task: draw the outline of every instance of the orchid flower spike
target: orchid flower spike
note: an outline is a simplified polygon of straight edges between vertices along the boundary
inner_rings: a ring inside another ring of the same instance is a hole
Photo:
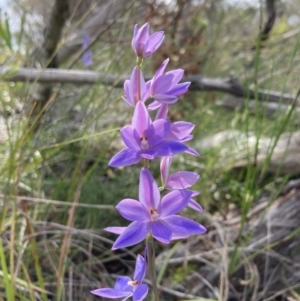
[[[172,157],[168,157],[161,158],[160,169],[162,182],[164,187],[168,190],[175,190],[182,189],[191,192],[192,194],[187,206],[199,212],[203,212],[202,207],[192,198],[200,194],[198,191],[188,190],[187,189],[194,185],[198,180],[200,176],[197,173],[189,171],[178,171],[169,175],[170,168],[172,161]]]
[[[104,230],[120,235],[115,242],[112,249],[125,248],[136,244],[144,240],[149,233],[151,235],[160,242],[167,244],[173,239],[186,238],[191,235],[206,233],[206,229],[200,224],[185,217],[175,215],[186,207],[193,192],[182,190],[175,190],[169,193],[160,200],[160,193],[157,185],[152,175],[148,169],[142,168],[140,173],[139,192],[139,201],[132,199],[123,199],[116,207],[120,214],[126,219],[133,222],[126,228],[118,227],[109,227]]]
[[[120,131],[122,139],[126,146],[110,160],[109,165],[113,167],[118,167],[132,165],[138,163],[143,158],[148,160],[152,160],[157,157],[168,156],[174,155],[188,150],[188,147],[180,141],[166,141],[165,138],[169,132],[171,124],[169,120],[163,119],[159,119],[152,122],[148,111],[143,102],[139,101],[136,105],[132,120],[132,125],[127,125]]]
[[[111,299],[119,298],[123,298],[123,301],[127,300],[128,298],[132,296],[134,301],[141,301],[147,296],[148,292],[148,285],[142,283],[146,273],[146,260],[139,254],[136,261],[136,265],[134,275],[134,280],[131,280],[129,277],[123,276],[118,277],[114,288],[102,288],[91,291],[92,294],[105,298],[113,298]]]
[[[163,31],[159,31],[154,33],[150,36],[149,33],[150,27],[148,23],[145,23],[139,30],[138,25],[135,25],[133,35],[132,43],[131,43],[133,51],[135,52],[138,57],[142,58],[146,58],[150,56],[159,48],[162,43],[164,39],[164,33]]]

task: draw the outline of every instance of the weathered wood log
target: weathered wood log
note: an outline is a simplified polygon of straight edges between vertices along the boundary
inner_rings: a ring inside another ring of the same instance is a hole
[[[264,166],[270,155],[270,160],[266,170],[273,173],[290,174],[296,174],[300,173],[300,131],[292,133],[286,133],[281,135],[274,148],[275,139],[267,137],[260,137],[257,142],[257,137],[252,133],[247,134],[234,130],[227,131],[224,131],[196,142],[196,149],[202,151],[206,151],[213,148],[220,148],[220,164],[216,164],[215,168],[222,168],[229,169],[246,166],[249,164],[255,164],[259,167]],[[258,142],[258,152],[255,154],[256,145]]]
[[[221,107],[227,109],[231,111],[242,111],[247,108],[251,114],[259,114],[264,115],[270,118],[278,116],[278,114],[282,114],[286,112],[291,109],[291,105],[286,104],[278,102],[261,102],[257,103],[254,99],[247,100],[243,98],[239,97],[226,97],[222,100],[218,100],[215,104]],[[295,107],[293,111],[294,118],[300,118],[300,107]]]

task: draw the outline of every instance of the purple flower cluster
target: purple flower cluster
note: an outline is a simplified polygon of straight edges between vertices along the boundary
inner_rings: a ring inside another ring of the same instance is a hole
[[[124,82],[124,101],[130,106],[134,108],[132,122],[121,129],[120,134],[125,146],[122,150],[111,158],[109,165],[113,167],[120,167],[134,165],[141,161],[142,165],[139,183],[139,196],[138,200],[128,198],[121,201],[116,207],[119,212],[123,217],[131,222],[127,227],[107,227],[106,231],[119,235],[112,248],[113,250],[128,247],[139,243],[151,236],[162,243],[167,244],[172,240],[186,238],[192,235],[203,234],[207,230],[200,224],[178,214],[187,206],[199,212],[203,211],[201,206],[192,198],[200,193],[189,189],[198,181],[199,177],[197,173],[189,171],[180,171],[170,174],[170,168],[174,155],[184,152],[198,157],[198,152],[184,144],[193,138],[191,133],[195,126],[189,122],[181,121],[172,123],[168,118],[168,106],[176,102],[180,96],[187,92],[190,82],[180,83],[184,72],[181,68],[165,72],[169,59],[165,60],[159,68],[152,79],[146,82],[141,69],[143,60],[153,54],[161,44],[164,38],[164,31],[149,34],[149,24],[147,23],[140,28],[136,25],[133,32],[132,48],[137,56],[137,65],[133,70],[129,80]],[[142,283],[146,270],[146,259],[139,255],[137,259],[133,281],[128,277],[119,277],[113,289],[104,288],[91,291],[95,295],[107,298],[124,298],[123,301],[132,296],[134,301],[142,301],[148,293],[148,286]],[[158,156],[161,161],[160,168],[162,187],[159,188],[148,167],[149,161],[156,159]],[[153,122],[148,111],[157,110],[156,117]],[[161,190],[168,192],[161,196]]]

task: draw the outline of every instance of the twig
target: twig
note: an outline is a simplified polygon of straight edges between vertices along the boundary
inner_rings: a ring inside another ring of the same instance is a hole
[[[290,109],[290,105],[274,102],[265,102],[257,104],[256,100],[250,99],[247,103],[246,100],[240,97],[236,97],[232,98],[228,98],[220,100],[217,100],[216,105],[224,108],[230,110],[237,110],[242,111],[244,110],[246,106],[251,114],[256,114],[258,110],[257,108],[258,104],[260,108],[258,112],[270,118],[274,116],[275,116],[276,119],[278,113],[283,114],[289,110]],[[300,117],[300,108],[296,107],[294,110],[295,117]]]

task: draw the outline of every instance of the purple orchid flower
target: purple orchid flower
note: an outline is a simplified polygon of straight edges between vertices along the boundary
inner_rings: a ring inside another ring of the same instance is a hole
[[[152,160],[157,157],[168,156],[186,151],[189,148],[180,141],[167,141],[165,139],[169,132],[171,125],[169,120],[163,119],[159,119],[152,122],[149,114],[143,102],[138,101],[135,108],[132,120],[132,125],[127,125],[120,131],[122,139],[126,146],[127,147],[123,149],[112,158],[109,163],[110,166],[115,167],[126,166],[135,164],[143,158],[150,160]]]
[[[200,176],[197,173],[188,171],[179,171],[172,174],[169,174],[170,167],[172,162],[172,157],[162,157],[160,167],[162,182],[164,187],[168,190],[177,190],[182,189],[188,191],[192,193],[187,206],[199,212],[203,212],[202,207],[192,198],[200,194],[198,191],[186,190],[186,188],[189,188],[195,184],[198,180]]]
[[[145,23],[139,30],[138,25],[135,25],[134,29],[132,42],[131,45],[133,50],[139,58],[146,58],[153,54],[160,46],[162,43],[164,39],[164,33],[165,32],[161,31],[156,32],[151,35],[149,35],[149,33],[150,27],[148,23]]]
[[[90,49],[88,49],[83,53],[82,60],[83,62],[86,67],[87,67],[93,64],[92,57],[91,59],[92,53]],[[90,38],[86,33],[83,38],[82,48],[84,49],[88,47],[89,46]]]
[[[191,134],[195,126],[195,125],[189,122],[182,121],[178,121],[173,123],[172,122],[170,130],[167,136],[167,139],[179,141],[183,142],[191,140],[194,137]]]
[[[150,97],[155,100],[147,107],[151,110],[154,110],[158,108],[163,104],[172,104],[176,102],[180,96],[187,92],[190,82],[179,83],[184,73],[184,69],[178,69],[169,71],[164,74],[164,71],[170,59],[166,59],[159,68],[151,81],[147,82],[147,86],[150,85],[149,90],[150,88]]]
[[[140,100],[144,103],[149,96],[149,89],[146,89],[146,84],[141,70],[138,69],[138,67],[135,67],[132,72],[130,79],[131,80],[125,80],[124,85],[125,97],[123,97],[123,100],[128,104],[133,107],[135,107],[136,103]],[[139,91],[140,88],[140,93]]]
[[[131,280],[129,277],[123,276],[118,277],[115,284],[115,288],[105,288],[97,289],[90,292],[95,295],[106,298],[124,298],[122,301],[126,300],[132,296],[134,301],[141,301],[147,296],[148,292],[148,285],[142,283],[146,273],[146,260],[139,254],[136,261],[136,265],[134,275],[134,280]]]
[[[195,126],[194,124],[188,122],[180,121],[179,122],[171,123],[171,127],[169,132],[166,138],[166,140],[183,142],[191,140],[194,136],[189,134],[193,131],[193,130]],[[168,109],[169,105],[165,104],[161,104],[161,105],[158,109],[156,116],[156,119],[161,119],[159,118],[167,119]],[[194,156],[199,156],[198,152],[189,146],[188,148],[185,152],[190,154]]]
[[[172,239],[185,238],[191,235],[205,233],[206,229],[200,224],[187,218],[177,215],[176,214],[186,207],[193,192],[182,190],[176,190],[169,193],[160,200],[160,193],[157,185],[153,177],[148,169],[142,168],[140,173],[139,192],[139,201],[132,199],[124,199],[116,207],[120,214],[126,219],[132,222],[124,231],[118,227],[109,227],[104,230],[114,233],[122,232],[113,245],[112,250],[122,248],[134,245],[145,239],[147,235],[151,233],[154,238],[163,243],[168,244]]]
[[[169,132],[166,137],[166,140],[171,141],[175,141],[183,143],[190,140],[194,137],[191,134],[195,126],[195,125],[189,122],[182,121],[178,121],[178,122],[171,123],[170,131]],[[188,147],[188,148],[185,152],[194,156],[199,156],[199,153],[194,149],[190,147]]]

